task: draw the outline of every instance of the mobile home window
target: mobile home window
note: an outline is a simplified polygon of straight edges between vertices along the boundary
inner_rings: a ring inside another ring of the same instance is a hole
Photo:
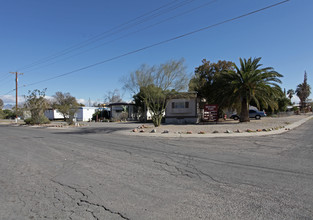
[[[189,102],[172,102],[172,109],[181,108],[189,108]]]

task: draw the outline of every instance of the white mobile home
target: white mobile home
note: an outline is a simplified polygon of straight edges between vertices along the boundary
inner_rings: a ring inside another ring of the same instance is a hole
[[[93,114],[100,108],[97,107],[79,107],[77,111],[75,116],[77,121],[91,121],[92,119]],[[53,109],[47,109],[45,112],[45,116],[50,120],[60,120],[64,119],[64,118],[62,114],[57,111],[59,110]]]
[[[55,109],[50,108],[50,109],[45,110],[45,112],[44,113],[46,117],[50,120],[60,120],[64,119],[63,115],[60,113]]]
[[[197,93],[195,92],[184,92],[178,94],[170,99],[168,99],[166,108],[165,113],[165,123],[174,124],[194,124],[199,123],[200,119],[199,115],[200,117],[199,101],[197,97]]]
[[[93,114],[100,108],[97,107],[79,107],[76,113],[76,117],[77,121],[91,121],[92,119]]]

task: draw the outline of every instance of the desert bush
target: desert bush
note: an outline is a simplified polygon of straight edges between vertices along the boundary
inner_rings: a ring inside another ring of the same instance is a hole
[[[41,116],[33,118],[33,117],[25,119],[24,122],[27,124],[33,125],[36,124],[49,124],[50,122],[50,120],[46,117],[43,115],[41,115]]]
[[[128,113],[126,112],[122,112],[119,116],[119,120],[122,121],[127,121],[128,115]]]
[[[43,124],[50,123],[49,119],[46,116],[45,118],[44,112],[46,108],[47,110],[48,104],[48,103],[46,99],[45,98],[45,93],[46,89],[45,89],[41,91],[37,89],[33,90],[35,91],[31,91],[27,92],[30,94],[27,96],[25,96],[26,101],[25,102],[25,108],[30,111],[31,116],[30,119],[25,120],[26,123],[33,124]]]

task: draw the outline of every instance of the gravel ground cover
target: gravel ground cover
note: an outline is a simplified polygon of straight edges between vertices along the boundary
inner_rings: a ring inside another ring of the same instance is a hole
[[[312,116],[312,112],[308,114],[295,115],[284,117],[265,117],[260,120],[251,119],[250,122],[242,123],[231,119],[223,120],[217,123],[213,122],[207,123],[202,123],[195,125],[168,125],[164,124],[157,128],[150,124],[145,124],[133,128],[132,133],[149,133],[155,128],[155,134],[208,134],[231,133],[243,133],[247,132],[251,133],[256,132],[266,132],[284,129],[289,129],[290,125]]]

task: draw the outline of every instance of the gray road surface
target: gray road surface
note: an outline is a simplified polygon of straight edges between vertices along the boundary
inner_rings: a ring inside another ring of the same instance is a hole
[[[284,134],[260,137],[218,138],[168,138],[123,136],[114,134],[115,128],[95,128],[67,130],[16,127],[0,125],[0,219],[171,219],[313,219],[313,119],[303,125]]]

